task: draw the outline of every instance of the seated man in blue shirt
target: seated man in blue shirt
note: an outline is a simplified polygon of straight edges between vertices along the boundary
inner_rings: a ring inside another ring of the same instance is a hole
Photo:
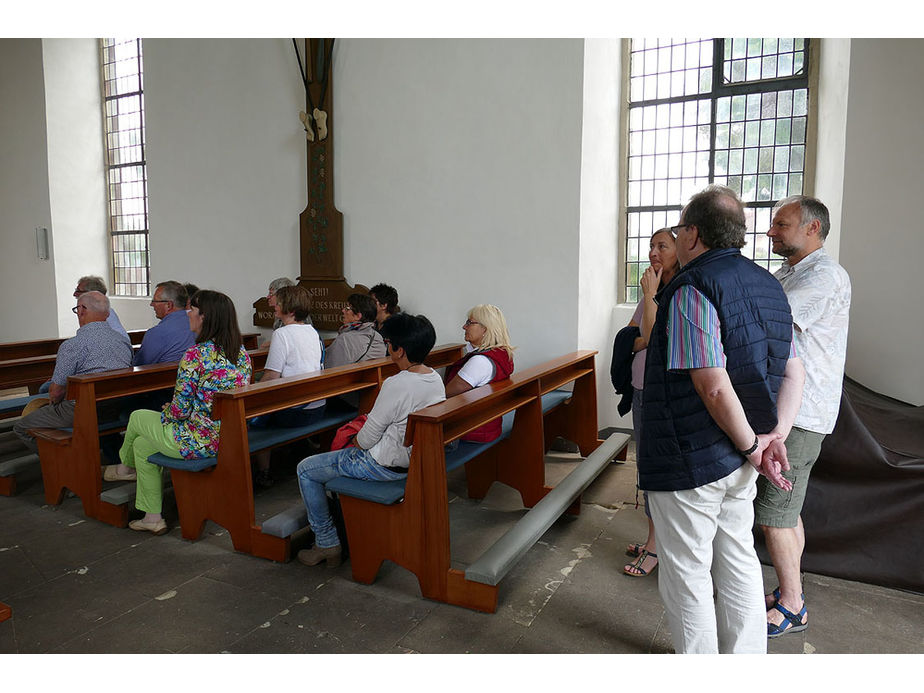
[[[133,365],[137,366],[154,363],[169,362],[179,362],[186,350],[195,344],[195,334],[190,328],[188,316],[185,310],[188,299],[187,292],[183,285],[175,281],[167,281],[157,284],[151,302],[155,316],[161,321],[145,332],[141,346],[134,356]]]
[[[100,372],[131,367],[132,353],[129,341],[106,324],[110,310],[108,298],[100,292],[90,291],[81,294],[74,309],[80,325],[75,336],[63,342],[58,350],[49,392],[49,404],[21,418],[13,427],[14,432],[30,451],[37,452],[37,445],[27,430],[35,428],[66,428],[73,425],[75,403],[65,399],[68,376]]]

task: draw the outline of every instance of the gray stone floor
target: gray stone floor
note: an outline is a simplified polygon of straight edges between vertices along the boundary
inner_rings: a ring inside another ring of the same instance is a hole
[[[160,537],[114,528],[84,517],[78,499],[70,498],[57,508],[44,505],[40,476],[23,476],[16,497],[0,497],[0,600],[12,606],[13,618],[0,624],[0,653],[669,653],[671,644],[655,576],[639,579],[623,576],[626,543],[645,537],[644,511],[635,508],[635,466],[630,462],[611,465],[584,494],[581,515],[560,519],[502,582],[497,613],[488,615],[424,600],[413,575],[387,562],[372,586],[352,582],[348,561],[335,570],[269,562],[233,552],[226,532],[210,523],[203,538],[194,543],[182,540],[169,494],[165,510],[173,529]],[[924,649],[924,596],[809,573],[804,579],[812,623],[807,631],[770,641],[770,653],[921,653]],[[454,562],[459,568],[472,561],[524,512],[515,492],[496,483],[483,502],[467,500],[461,473],[450,482]],[[293,461],[275,460],[276,486],[258,495],[258,514],[263,518],[298,499]],[[552,452],[547,459],[547,479],[552,484],[576,463],[576,455]],[[765,566],[765,579],[772,588],[773,572]]]

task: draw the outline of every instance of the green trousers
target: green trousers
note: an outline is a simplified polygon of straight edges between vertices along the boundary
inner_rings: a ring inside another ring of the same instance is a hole
[[[149,455],[160,453],[180,460],[182,456],[173,434],[173,424],[162,425],[160,412],[142,409],[132,412],[125,434],[124,441],[119,453],[123,464],[137,470],[136,508],[147,513],[161,513],[163,489],[163,468],[148,461]]]

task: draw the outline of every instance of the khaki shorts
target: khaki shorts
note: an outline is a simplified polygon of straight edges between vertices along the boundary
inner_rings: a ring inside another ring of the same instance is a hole
[[[758,477],[758,488],[755,503],[755,522],[759,525],[782,528],[796,527],[802,509],[811,470],[820,453],[821,445],[826,435],[793,427],[785,442],[790,470],[784,473],[784,477],[791,481],[793,486],[792,491],[783,491],[772,484],[763,476]]]

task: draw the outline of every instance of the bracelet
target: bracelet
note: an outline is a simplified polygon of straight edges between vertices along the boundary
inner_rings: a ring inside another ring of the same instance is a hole
[[[750,448],[746,450],[738,450],[739,453],[746,457],[756,451],[759,445],[759,440],[757,436],[755,436],[754,442]]]

